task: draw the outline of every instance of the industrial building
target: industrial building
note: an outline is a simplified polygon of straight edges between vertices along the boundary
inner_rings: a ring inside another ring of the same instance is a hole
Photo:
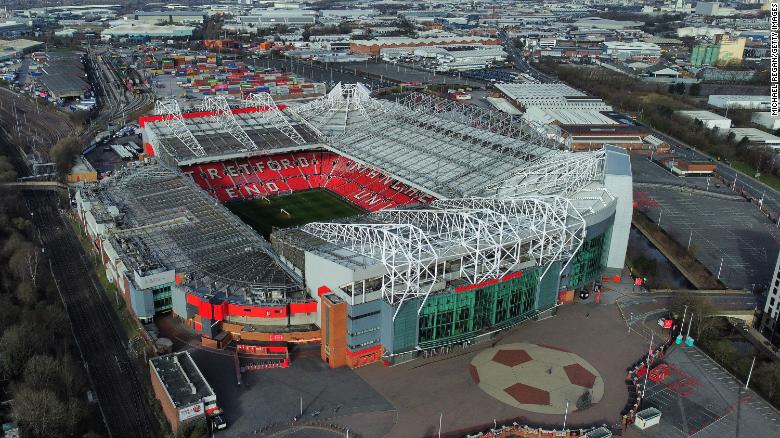
[[[0,61],[4,61],[21,57],[25,54],[35,50],[44,46],[44,43],[38,41],[23,39],[16,39],[14,40],[0,40]]]
[[[771,100],[769,96],[741,95],[709,95],[708,100],[708,104],[715,107],[723,109],[749,109],[766,110],[770,109]]]
[[[605,56],[619,59],[654,58],[659,58],[661,54],[661,47],[655,43],[637,42],[606,41],[602,43],[603,53]]]
[[[215,393],[187,351],[155,357],[149,360],[149,364],[152,386],[155,396],[161,402],[162,410],[175,435],[184,424],[204,418],[208,414],[219,412]]]
[[[206,14],[202,11],[180,11],[147,12],[141,11],[133,13],[133,19],[139,23],[156,25],[157,24],[202,24],[206,16]]]
[[[677,111],[676,113],[686,118],[698,121],[702,123],[702,125],[708,129],[718,129],[724,132],[731,128],[732,121],[728,118],[712,112],[711,111],[695,110],[688,111]]]
[[[167,308],[219,347],[232,340],[291,341],[321,340],[321,356],[331,366],[360,366],[382,360],[387,366],[413,359],[425,351],[486,338],[497,331],[554,313],[561,293],[589,286],[603,274],[619,274],[623,269],[632,212],[631,161],[624,150],[610,146],[579,154],[560,150],[555,142],[505,114],[413,92],[399,101],[374,100],[362,84],[339,84],[325,97],[288,109],[262,94],[231,104],[222,96],[208,97],[201,112],[183,113],[173,101],[158,101],[156,115],[141,119],[149,162],[129,167],[97,185],[78,191],[77,208],[86,228],[103,252],[110,276],[143,300],[147,315]],[[363,215],[271,231],[269,243],[226,210],[221,202],[287,195],[316,188],[328,190],[367,212]]]
[[[456,37],[439,37],[419,38],[399,37],[379,38],[372,40],[357,40],[352,42],[350,49],[353,53],[366,54],[373,56],[379,56],[381,49],[390,48],[422,47],[429,46],[466,45],[488,45],[501,46],[501,39],[475,36],[458,36]]]
[[[495,85],[497,89],[505,95],[508,100],[520,108],[528,109],[532,107],[555,110],[582,110],[611,111],[612,107],[608,105],[598,98],[590,96],[567,85],[563,84],[504,83]]]
[[[256,13],[249,15],[236,16],[234,19],[226,21],[225,25],[226,29],[242,32],[256,33],[260,29],[266,29],[281,25],[300,27],[308,26],[316,24],[318,20],[317,11],[296,9],[284,10],[267,9],[269,10],[257,10]]]
[[[543,108],[536,106],[532,106],[527,108],[523,118],[529,122],[545,125],[553,124],[558,125],[616,125],[620,123],[599,110],[576,109],[578,110],[563,109]]]
[[[725,35],[716,35],[714,44],[700,44],[693,47],[691,54],[691,62],[693,66],[712,65],[719,65],[738,64],[742,63],[747,38],[731,38]]]
[[[612,145],[627,150],[640,150],[656,148],[659,145],[646,144],[646,138],[652,137],[650,131],[645,128],[634,125],[613,124],[599,125],[576,125],[558,125],[562,141],[570,149],[576,151],[597,150],[607,145]]]
[[[780,129],[780,117],[772,116],[771,112],[765,111],[767,112],[756,112],[752,114],[751,118],[751,122],[764,127],[771,130],[775,130]]]
[[[751,145],[756,145],[772,147],[773,149],[780,150],[780,137],[771,134],[756,128],[731,128],[729,133],[734,135],[734,142],[738,143],[744,140]]]
[[[383,60],[390,61],[405,57],[415,57],[419,59],[427,59],[435,62],[435,70],[440,71],[465,71],[485,68],[496,62],[501,62],[507,59],[507,54],[501,46],[470,45],[468,46],[434,46],[391,48],[380,49],[380,55]]]
[[[104,40],[109,40],[113,38],[131,37],[144,38],[170,38],[191,37],[195,27],[183,25],[162,25],[142,23],[133,21],[117,25],[101,31],[101,38]]]

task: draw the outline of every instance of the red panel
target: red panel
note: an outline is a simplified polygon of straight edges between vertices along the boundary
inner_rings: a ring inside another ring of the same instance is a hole
[[[186,295],[186,299],[187,303],[191,305],[198,306],[200,305],[201,301],[200,297],[189,292]]]
[[[380,343],[380,345],[376,345],[365,349],[353,352],[352,352],[348,349],[346,349],[346,354],[353,357],[356,356],[360,356],[381,350],[382,347]]]
[[[201,317],[202,318],[213,319],[213,312],[211,303],[205,302],[207,301],[201,301],[198,307],[198,312]]]
[[[318,303],[315,301],[310,302],[302,303],[290,303],[290,314],[311,313],[316,312]]]
[[[493,285],[498,283],[498,279],[491,279],[479,283],[462,286],[455,288],[455,293],[459,293],[482,288],[488,286]]]
[[[522,277],[523,273],[522,271],[518,271],[518,272],[511,273],[504,276],[501,279],[502,282],[508,281],[513,279],[516,278]]]
[[[287,311],[286,307],[266,307],[246,306],[235,304],[228,304],[227,313],[228,315],[237,316],[241,316],[263,318],[287,318]]]
[[[222,302],[222,303],[214,305],[213,308],[213,319],[219,321],[224,320],[227,315],[227,307],[228,303],[226,302]]]
[[[318,288],[318,296],[321,296],[325,294],[330,293],[332,292],[330,288],[326,286],[323,285]]]
[[[269,337],[271,342],[272,341],[283,341],[284,339],[284,335],[280,334],[272,334]]]
[[[195,321],[194,323],[194,327],[196,331],[202,331],[202,324],[199,322]]]
[[[155,152],[153,146],[149,143],[145,143],[144,148],[146,155],[150,157],[154,157],[155,156]]]
[[[144,127],[146,122],[154,122],[172,118],[172,115],[154,115],[152,116],[145,116],[139,117],[139,126]],[[182,113],[182,117],[186,119],[208,117],[217,115],[216,112],[201,111],[197,112]],[[269,107],[262,106],[264,107],[253,107],[232,109],[232,114],[237,114],[268,111]],[[284,110],[287,106],[283,104],[276,105],[280,110]]]

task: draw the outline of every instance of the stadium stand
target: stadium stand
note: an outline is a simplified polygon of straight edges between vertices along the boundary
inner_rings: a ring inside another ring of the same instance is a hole
[[[221,202],[262,197],[271,197],[286,193],[315,189],[326,189],[370,212],[393,207],[431,202],[434,198],[399,181],[375,169],[329,151],[307,151],[276,154],[209,163],[183,166],[182,170],[191,176],[198,185]]]

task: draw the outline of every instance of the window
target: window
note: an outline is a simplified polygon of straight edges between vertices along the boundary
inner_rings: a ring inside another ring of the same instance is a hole
[[[363,318],[372,316],[377,315],[381,312],[379,311],[373,311],[375,312],[371,312],[364,314],[355,316],[349,315],[348,314],[348,318],[354,321],[354,320],[358,320]]]

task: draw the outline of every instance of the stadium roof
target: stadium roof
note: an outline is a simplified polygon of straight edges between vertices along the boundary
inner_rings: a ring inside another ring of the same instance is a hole
[[[278,107],[267,94],[232,104],[221,97],[206,99],[202,113],[183,115],[173,101],[157,102],[157,116],[142,121],[156,150],[169,164],[178,165],[279,151],[322,147],[384,172],[440,199],[429,205],[388,210],[330,223],[314,223],[276,234],[297,248],[310,250],[347,266],[376,268],[376,276],[390,281],[382,284],[382,294],[389,302],[401,302],[411,296],[427,296],[442,273],[438,265],[441,260],[460,259],[464,277],[474,284],[531,266],[547,266],[554,261],[567,263],[580,246],[587,217],[614,204],[615,199],[602,188],[607,154],[605,150],[575,153],[559,149],[559,144],[526,122],[519,122],[506,114],[414,92],[396,101],[374,99],[362,84],[337,84],[327,96],[293,108]],[[171,204],[187,211],[206,202],[212,210],[225,212],[187,179],[153,164],[130,172],[131,176],[111,178],[133,188],[108,191],[125,200],[118,202],[145,223],[181,215]],[[226,249],[243,247],[225,242],[225,257],[200,267],[186,257],[192,272],[202,269],[209,280],[229,276],[212,274],[218,264],[229,270],[237,269],[239,252]],[[190,188],[172,203],[163,195],[158,203],[169,206],[159,211],[147,211],[148,199],[156,199],[160,181],[182,183],[186,179]],[[265,243],[256,244],[265,268],[258,272],[285,274],[284,268],[272,267],[274,256]],[[236,230],[236,239],[242,243],[248,230],[217,214],[218,219]],[[212,245],[188,234],[183,239],[196,241],[179,249],[189,255],[189,248]],[[230,273],[236,281],[249,274],[242,269]],[[170,229],[143,232],[168,235]],[[168,238],[155,237],[164,247]],[[185,196],[198,200],[191,207]],[[195,259],[204,252],[191,253]]]
[[[101,190],[86,195],[106,206],[119,211],[118,227],[108,233],[115,249],[127,259],[141,249],[146,253],[144,259],[156,261],[166,268],[187,275],[186,281],[194,288],[212,288],[245,297],[256,302],[270,302],[303,298],[301,278],[284,268],[268,242],[198,187],[188,176],[157,163],[129,166],[101,183]]]
[[[274,150],[283,151],[290,147],[300,149],[306,145],[319,143],[319,133],[302,123],[291,118],[289,112],[283,112],[285,105],[277,105],[266,95],[242,101],[229,101],[223,96],[211,96],[204,99],[203,111],[183,114],[176,100],[158,101],[155,110],[157,115],[140,119],[141,126],[145,128],[148,140],[154,147],[155,153],[170,165],[184,165],[257,154],[267,154]]]

